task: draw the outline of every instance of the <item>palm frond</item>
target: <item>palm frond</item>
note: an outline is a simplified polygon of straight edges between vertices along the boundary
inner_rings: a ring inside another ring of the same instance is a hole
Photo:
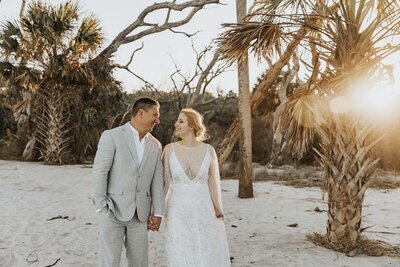
[[[232,63],[235,60],[240,60],[247,56],[248,52],[253,52],[260,58],[278,52],[280,53],[281,45],[281,39],[283,35],[282,29],[280,25],[267,22],[244,22],[246,23],[223,24],[223,26],[228,29],[217,40],[223,54],[226,59]]]
[[[400,9],[400,2],[397,0],[381,0],[376,2],[377,7],[376,7],[378,14],[379,14],[383,17],[390,17],[391,15],[392,14],[399,11]]]
[[[0,32],[0,48],[6,57],[14,53],[20,48],[20,44],[19,41],[21,37],[21,31],[18,25],[17,21],[5,21],[0,27],[1,27]]]
[[[253,5],[251,8],[251,13],[256,13],[260,11],[269,13],[274,14],[282,14],[287,13],[289,9],[291,12],[296,13],[301,12],[305,14],[310,13],[310,9],[311,11],[315,5],[315,1],[305,0],[255,0]]]
[[[64,38],[69,34],[75,26],[78,18],[78,14],[79,6],[71,1],[61,4],[58,8],[40,1],[36,1],[28,5],[27,11],[21,22],[23,29],[28,32],[33,39],[32,41],[38,42],[37,38],[42,38],[41,42],[45,40],[50,43],[55,42]],[[43,45],[47,45],[45,42]]]
[[[99,21],[92,16],[88,16],[81,23],[76,35],[73,39],[73,47],[75,51],[79,54],[83,52],[89,51],[93,53],[97,50],[104,40],[102,30],[99,24]]]
[[[67,1],[67,2],[60,4],[58,8],[53,8],[50,14],[49,19],[49,28],[54,31],[56,35],[63,36],[63,34],[71,31],[76,25],[78,19],[79,11],[79,5],[71,1]]]
[[[328,21],[320,28],[323,38],[316,39],[316,44],[319,49],[319,54],[321,58],[327,65],[327,72],[324,77],[330,90],[341,90],[347,87],[348,82],[361,76],[366,77],[373,74],[382,59],[390,54],[400,50],[399,44],[395,45],[382,45],[388,43],[388,38],[391,37],[400,21],[400,9],[394,9],[391,5],[393,1],[382,1],[389,3],[386,9],[392,12],[388,18],[378,13],[385,8],[381,2],[378,5],[380,9],[377,9],[377,1],[345,1],[343,0],[339,2],[339,10],[332,12]]]
[[[294,158],[301,159],[310,148],[312,146],[316,131],[320,126],[324,124],[327,119],[328,113],[328,106],[325,100],[311,91],[306,89],[300,89],[288,98],[288,102],[285,104],[281,119],[281,130],[284,134],[284,139],[287,143],[284,149],[291,152]]]
[[[0,76],[1,78],[5,77],[9,77],[11,74],[13,69],[13,65],[11,63],[4,61],[0,61]]]
[[[29,68],[25,66],[19,66],[13,68],[13,83],[18,85],[21,88],[23,88],[29,91],[36,92],[39,87],[41,80],[41,72],[34,69]]]

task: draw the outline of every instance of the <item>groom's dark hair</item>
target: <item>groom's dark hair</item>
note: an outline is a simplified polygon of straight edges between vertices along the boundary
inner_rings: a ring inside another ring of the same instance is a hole
[[[147,111],[153,107],[154,106],[160,106],[159,102],[151,98],[147,97],[142,97],[144,98],[138,98],[140,99],[136,100],[132,108],[132,117],[136,116],[136,115],[140,109]]]

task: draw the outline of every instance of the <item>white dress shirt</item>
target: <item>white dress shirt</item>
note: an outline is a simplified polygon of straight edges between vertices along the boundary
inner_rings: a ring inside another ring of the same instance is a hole
[[[146,140],[148,137],[150,133],[149,132],[145,134],[144,139],[143,137],[141,141],[139,137],[139,132],[130,124],[129,124],[132,130],[134,137],[135,145],[138,158],[138,164],[140,165],[143,158],[143,156],[145,148]]]
[[[130,124],[134,137],[136,150],[138,158],[139,164],[140,165],[142,161],[145,148],[146,141],[148,137],[150,134],[149,132],[145,134],[141,141],[139,137],[139,132]],[[163,216],[159,214],[154,214],[154,216],[160,217],[162,218]]]

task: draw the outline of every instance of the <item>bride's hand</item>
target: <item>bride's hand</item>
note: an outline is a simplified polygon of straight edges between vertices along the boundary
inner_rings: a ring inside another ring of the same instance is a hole
[[[224,218],[224,214],[219,212],[218,213],[217,211],[215,215],[217,219],[223,219]]]

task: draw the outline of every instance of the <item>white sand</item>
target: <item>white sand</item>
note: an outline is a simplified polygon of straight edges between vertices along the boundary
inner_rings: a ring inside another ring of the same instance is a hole
[[[55,266],[96,266],[97,258],[97,215],[94,211],[90,197],[91,191],[91,169],[79,165],[58,167],[26,162],[0,161],[0,199],[1,203],[0,230],[0,267],[42,266],[49,265],[60,259]],[[323,210],[327,209],[326,202],[322,199],[323,193],[317,188],[294,188],[266,182],[254,183],[255,199],[237,199],[237,181],[225,180],[222,184],[226,217],[225,221],[234,267],[253,266],[394,266],[400,266],[400,258],[357,256],[353,258],[316,246],[305,239],[306,234],[316,231],[324,233],[327,216],[326,212],[318,213],[313,211],[316,206]],[[383,240],[400,246],[400,205],[398,201],[399,189],[387,191],[381,190],[369,190],[366,195],[364,213],[364,225],[375,225],[366,232],[368,237]],[[164,256],[162,238],[162,233],[151,233],[150,238],[150,266],[164,266]],[[46,220],[59,215],[68,216],[70,220],[64,219]],[[125,256],[123,253],[121,266],[126,266]],[[297,223],[299,227],[293,228],[285,225]]]

